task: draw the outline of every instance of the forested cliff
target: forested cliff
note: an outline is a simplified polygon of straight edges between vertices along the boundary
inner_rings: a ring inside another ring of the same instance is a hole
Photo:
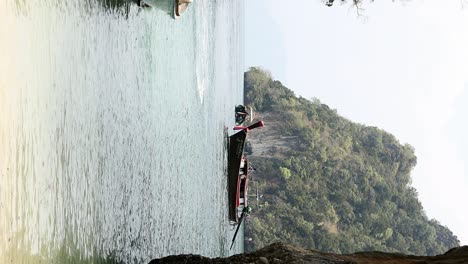
[[[261,69],[251,68],[245,75],[244,83],[245,93],[245,104],[255,108],[256,119],[263,118],[267,127],[251,132],[246,150],[251,163],[257,170],[251,174],[250,195],[257,191],[264,196],[257,200],[250,196],[250,204],[255,211],[247,218],[246,233],[246,250],[253,250],[274,242],[280,241],[326,252],[345,253],[374,250],[422,255],[436,255],[460,244],[458,239],[449,229],[438,222],[427,218],[417,196],[417,192],[411,185],[411,172],[417,161],[413,148],[407,144],[403,145],[392,135],[378,128],[355,123],[342,117],[317,99],[309,100],[297,96]]]

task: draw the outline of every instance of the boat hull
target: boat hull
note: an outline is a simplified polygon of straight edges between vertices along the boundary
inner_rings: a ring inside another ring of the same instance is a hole
[[[228,165],[228,192],[229,214],[229,220],[236,225],[239,221],[238,209],[239,205],[240,185],[240,170],[241,164],[243,157],[243,152],[247,134],[247,130],[243,130],[231,136],[229,140]]]

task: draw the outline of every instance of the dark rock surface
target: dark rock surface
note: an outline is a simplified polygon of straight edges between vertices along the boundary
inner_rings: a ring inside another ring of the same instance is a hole
[[[215,258],[211,259],[197,255],[187,255],[171,256],[159,259],[152,260],[149,264],[183,263],[220,264],[254,263],[257,264],[272,264],[285,263],[297,264],[301,263],[320,264],[369,264],[373,263],[394,264],[468,264],[468,246],[454,248],[441,255],[429,257],[425,256],[415,256],[396,253],[368,252],[363,252],[346,255],[342,255],[327,253],[323,253],[312,250],[308,250],[295,246],[282,243],[276,243],[252,253],[235,255],[228,258]]]

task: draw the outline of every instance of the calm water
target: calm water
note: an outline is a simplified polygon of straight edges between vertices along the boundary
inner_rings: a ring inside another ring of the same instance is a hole
[[[196,0],[181,20],[174,20],[168,13],[173,4],[167,0],[156,1],[157,8],[143,10],[130,3],[112,8],[80,0],[61,1],[51,0],[0,0],[0,263],[102,263],[108,257],[128,263],[145,263],[152,258],[179,253],[196,253],[208,256],[225,256],[243,251],[239,242],[234,251],[228,251],[232,230],[228,224],[227,211],[225,128],[234,125],[234,105],[242,102],[243,44],[243,1],[224,1]]]

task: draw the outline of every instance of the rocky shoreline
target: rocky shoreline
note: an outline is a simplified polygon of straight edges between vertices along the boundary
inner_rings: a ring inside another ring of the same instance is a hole
[[[442,255],[434,256],[419,256],[407,255],[396,253],[370,252],[363,252],[345,255],[318,252],[318,251],[304,249],[296,246],[282,243],[275,243],[260,250],[250,253],[236,255],[226,258],[209,258],[197,255],[186,255],[170,256],[159,259],[152,260],[149,264],[201,263],[202,264],[239,264],[244,263],[267,264],[289,263],[332,264],[369,264],[373,263],[394,264],[459,264],[468,263],[468,246],[464,246],[451,249]]]

